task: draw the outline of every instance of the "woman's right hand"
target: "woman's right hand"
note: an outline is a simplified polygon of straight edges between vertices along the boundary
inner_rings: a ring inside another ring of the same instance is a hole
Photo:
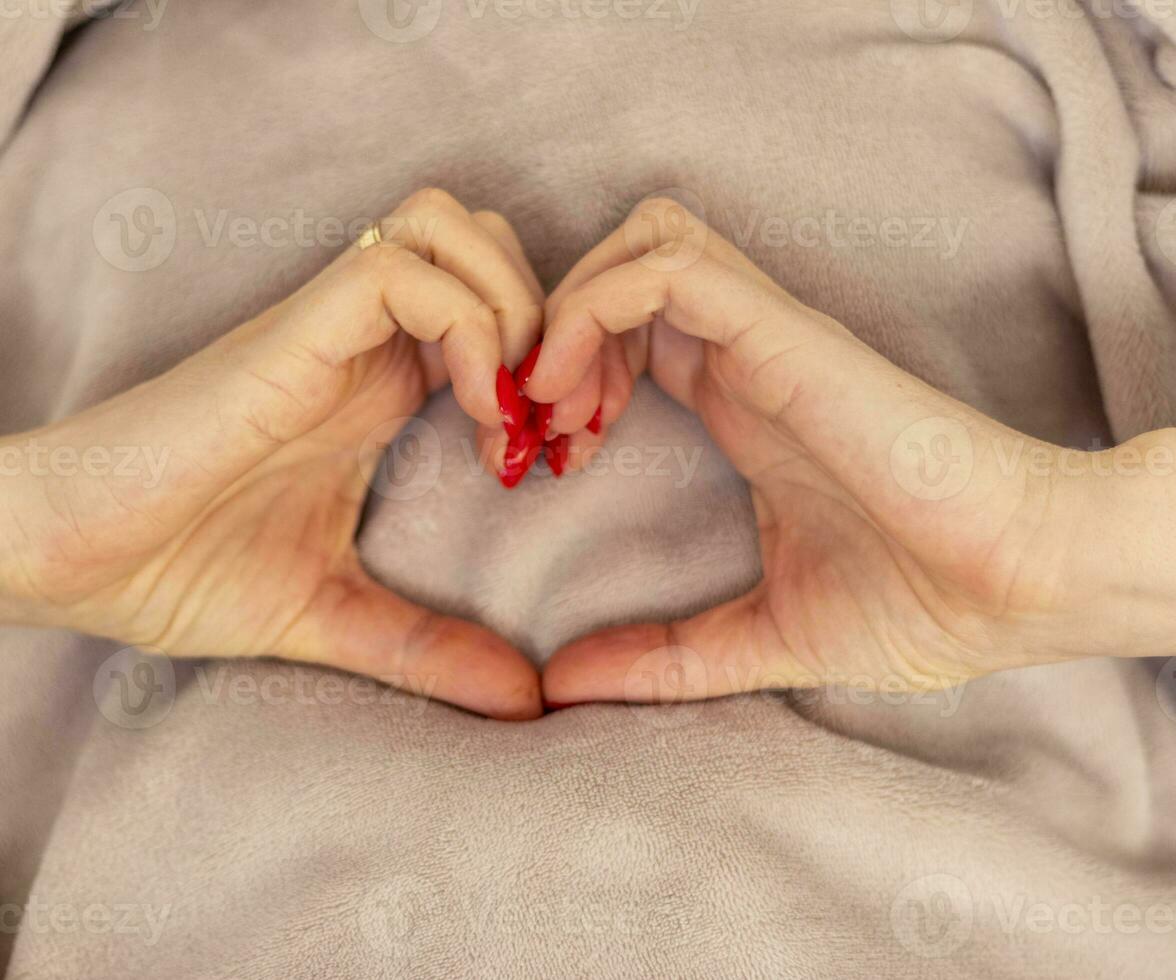
[[[606,426],[624,410],[635,375],[646,369],[663,389],[697,414],[749,485],[760,532],[764,580],[741,598],[682,621],[614,628],[576,641],[555,654],[543,674],[548,701],[699,699],[753,689],[865,682],[909,689],[947,686],[990,671],[1087,655],[1170,653],[1176,618],[1176,563],[1169,554],[1176,530],[1172,429],[1150,434],[1103,454],[1066,450],[1021,435],[921,382],[863,344],[838,322],[798,302],[724,240],[674,201],[646,201],[623,226],[582,259],[548,300],[545,341],[526,393],[537,400],[555,402],[556,423],[575,431],[601,401]]]
[[[339,667],[499,718],[532,718],[542,713],[536,669],[519,652],[488,630],[417,607],[381,586],[360,564],[353,539],[372,475],[386,446],[432,391],[451,381],[458,403],[488,431],[502,432],[495,382],[501,362],[520,362],[540,333],[542,295],[516,236],[501,216],[469,212],[443,191],[415,194],[380,223],[383,244],[351,248],[296,293],[160,376],[60,423],[0,440],[0,511],[0,621],[66,627],[180,655],[236,657],[270,655]],[[77,461],[107,458],[114,447],[129,447],[164,464],[158,473],[88,470]],[[44,463],[73,459],[69,474]]]

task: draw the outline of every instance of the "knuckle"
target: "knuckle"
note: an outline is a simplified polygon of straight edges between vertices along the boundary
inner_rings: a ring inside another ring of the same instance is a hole
[[[635,213],[660,216],[683,207],[675,200],[667,196],[655,196],[646,199],[639,203],[635,209]]]
[[[593,328],[597,330],[602,336],[606,336],[612,332],[607,321],[601,318],[596,311],[591,305],[584,305],[584,315]]]
[[[568,292],[559,300],[558,304],[547,309],[549,324],[558,316],[565,317],[581,307],[587,294],[586,284],[582,284]]]
[[[391,276],[406,272],[407,267],[420,261],[419,257],[402,243],[393,239],[385,239],[379,246],[368,249],[361,253],[361,261],[355,268],[355,272],[368,279],[373,288],[378,288],[380,282]]]
[[[520,323],[523,329],[529,332],[538,330],[542,325],[544,318],[544,306],[539,303],[532,303],[520,306],[507,312],[508,317]]]
[[[458,201],[448,191],[435,187],[426,187],[416,191],[405,200],[404,206],[412,210],[428,210],[441,211],[464,210]]]
[[[474,219],[485,227],[501,230],[507,230],[511,228],[509,221],[499,212],[490,210],[480,210],[473,215]]]
[[[497,317],[494,310],[483,300],[471,305],[468,309],[459,319],[480,332],[497,332]]]
[[[683,233],[685,228],[696,222],[697,218],[683,205],[675,199],[665,196],[655,196],[644,200],[635,207],[630,217],[631,221],[651,224],[660,231]]]
[[[387,236],[379,245],[366,249],[361,253],[361,257],[373,265],[395,265],[409,260],[411,255],[400,240]]]
[[[568,297],[565,296],[556,301],[546,300],[540,308],[540,328],[544,331],[550,330],[556,322],[567,302]]]

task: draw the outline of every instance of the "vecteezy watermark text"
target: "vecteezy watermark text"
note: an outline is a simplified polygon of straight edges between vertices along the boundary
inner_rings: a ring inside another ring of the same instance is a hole
[[[141,938],[145,946],[152,948],[158,943],[172,910],[171,904],[158,907],[140,903],[90,903],[85,905],[31,901],[24,905],[12,903],[0,904],[0,934],[13,935],[24,932],[39,935],[71,935],[79,933]]]
[[[1087,449],[1053,446],[1025,436],[985,440],[978,446],[972,430],[961,419],[944,416],[929,416],[906,426],[891,445],[890,466],[893,477],[906,492],[921,499],[939,501],[956,496],[968,486],[980,462],[980,449],[991,466],[989,470],[1005,480],[1021,479],[1026,476],[1037,479],[1171,478],[1176,476],[1176,451],[1167,443],[1140,444],[1133,442],[1107,448],[1096,438]]]
[[[0,477],[30,476],[71,478],[85,476],[141,482],[144,489],[153,489],[161,483],[170,455],[170,447],[157,448],[150,446],[91,446],[83,448],[61,445],[51,447],[32,438],[21,444],[0,446]]]
[[[464,4],[471,18],[480,19],[491,13],[503,19],[514,20],[525,18],[541,20],[555,19],[597,21],[609,18],[620,20],[645,20],[672,23],[676,30],[688,28],[694,20],[702,0],[465,0]]]
[[[977,10],[983,11],[984,16],[1011,22],[1015,20],[1045,21],[1108,20],[1129,21],[1144,17],[1157,22],[1171,19],[1176,12],[1176,0],[998,0],[982,3],[977,0],[889,0],[891,16],[898,28],[909,37],[925,43],[949,42],[960,36],[972,23]]]
[[[530,20],[542,21],[563,20],[575,23],[593,23],[608,19],[620,21],[640,21],[671,26],[675,30],[685,30],[694,22],[701,0],[464,0],[451,7],[472,20],[480,20],[492,16],[507,21]],[[357,0],[359,15],[370,32],[385,41],[406,44],[428,37],[437,27],[447,6],[447,0]]]
[[[204,704],[244,707],[294,705],[309,706],[316,705],[327,706],[350,705],[361,707],[384,705],[417,705],[422,712],[437,687],[437,675],[404,673],[383,675],[378,678],[360,675],[343,675],[306,670],[285,668],[266,672],[245,672],[225,663],[214,663],[195,667],[196,690]]]
[[[114,268],[128,272],[146,272],[160,267],[171,257],[180,239],[180,230],[194,227],[201,245],[212,250],[226,246],[242,250],[304,248],[338,249],[356,240],[378,219],[382,240],[388,244],[407,244],[418,250],[426,250],[434,235],[439,219],[407,215],[393,215],[380,218],[316,215],[302,208],[262,216],[238,213],[225,208],[180,210],[169,196],[156,188],[138,187],[123,191],[106,200],[95,214],[91,233],[97,251]]]
[[[1026,934],[1101,935],[1171,935],[1176,929],[1176,905],[1169,901],[1109,900],[1098,894],[1065,901],[1051,901],[992,889],[974,890],[963,879],[948,873],[934,873],[907,883],[898,893],[890,907],[890,924],[895,939],[909,952],[925,959],[941,959],[951,956],[969,941],[977,924],[1008,937]]]
[[[212,212],[195,208],[193,215],[202,243],[209,248],[218,247],[225,241],[238,249],[312,247],[337,248],[354,241],[374,222],[370,219],[358,218],[345,222],[336,216],[311,216],[303,208],[296,208],[288,215],[277,215],[259,219],[244,215],[235,215],[223,208]],[[431,240],[438,222],[435,218],[423,220],[414,216],[394,216],[384,217],[380,222],[380,230],[385,242],[406,237],[425,246]]]
[[[684,489],[693,481],[703,454],[703,447],[622,445],[617,447],[593,446],[588,448],[572,447],[568,456],[585,476],[598,477],[614,474],[624,478],[646,477],[671,478],[675,489]],[[470,473],[474,474],[486,471],[485,460],[480,458],[472,441],[464,438],[462,445]]]
[[[968,218],[950,219],[936,215],[907,216],[891,215],[880,218],[868,215],[848,215],[830,207],[819,215],[811,214],[789,219],[780,215],[766,215],[756,209],[743,216],[733,211],[725,212],[724,217],[736,246],[745,251],[756,245],[766,248],[782,248],[793,246],[804,248],[827,247],[837,249],[908,249],[934,251],[943,259],[952,260],[958,255],[971,224]]]
[[[0,0],[0,20],[13,20],[24,17],[36,20],[57,20],[64,21],[76,15],[91,19],[141,20],[146,13],[146,21],[142,29],[147,32],[154,31],[159,25],[170,0],[146,0],[141,4],[132,5],[108,0],[36,0]]]

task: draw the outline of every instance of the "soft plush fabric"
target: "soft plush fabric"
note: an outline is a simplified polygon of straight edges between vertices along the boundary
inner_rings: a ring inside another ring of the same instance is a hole
[[[1159,6],[1097,3],[750,0],[524,3],[441,0],[390,6],[366,0],[174,0],[161,11],[135,3],[74,33],[33,93],[64,21],[28,15],[0,20],[0,56],[6,66],[0,125],[13,131],[0,156],[0,429],[11,432],[66,415],[157,373],[304,282],[338,250],[337,226],[377,215],[430,183],[511,219],[548,287],[648,193],[676,192],[803,301],[828,312],[898,364],[1014,427],[1059,443],[1090,448],[1176,421],[1176,204],[1176,22]],[[272,662],[179,664],[144,675],[112,642],[11,629],[0,635],[0,930],[11,978],[732,977],[1171,977],[1176,944],[1176,705],[1169,690],[1174,663],[1098,660],[1005,673],[932,697],[788,691],[672,707],[580,706],[523,726],[497,723],[336,675]],[[602,624],[685,613],[744,590],[760,572],[747,491],[691,417],[643,385],[598,475],[530,478],[512,495],[477,468],[469,424],[444,394],[423,413],[439,476],[374,497],[360,536],[365,559],[384,580],[417,599],[489,624],[542,662],[558,644]],[[266,245],[237,219],[271,223]]]

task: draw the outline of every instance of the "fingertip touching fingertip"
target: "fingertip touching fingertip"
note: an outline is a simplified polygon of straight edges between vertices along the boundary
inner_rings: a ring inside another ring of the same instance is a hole
[[[541,355],[542,341],[535,344],[520,364],[514,373],[514,378],[518,387],[524,390],[529,380]]]

